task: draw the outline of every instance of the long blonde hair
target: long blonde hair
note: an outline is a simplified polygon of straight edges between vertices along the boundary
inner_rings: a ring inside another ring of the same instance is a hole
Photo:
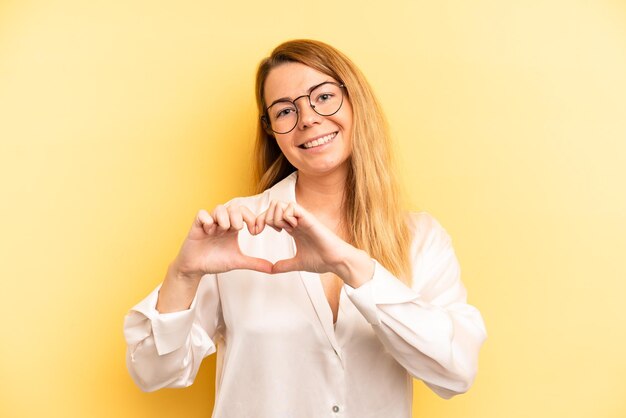
[[[406,215],[401,207],[400,190],[392,165],[391,141],[386,121],[379,104],[365,78],[357,67],[341,52],[322,42],[310,40],[292,40],[279,45],[259,65],[256,78],[256,98],[259,114],[254,159],[255,190],[259,193],[274,185],[296,170],[287,160],[280,150],[273,135],[266,128],[260,117],[265,114],[264,87],[266,78],[272,69],[287,62],[298,62],[323,73],[344,84],[353,110],[352,150],[343,206],[344,223],[347,227],[350,241],[356,247],[365,251],[401,280],[411,285],[411,269],[409,255],[411,236]]]

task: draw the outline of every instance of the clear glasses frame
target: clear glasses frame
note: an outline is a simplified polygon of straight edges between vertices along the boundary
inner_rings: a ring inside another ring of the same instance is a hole
[[[337,113],[341,109],[345,95],[344,91],[346,85],[334,82],[328,81],[319,84],[311,88],[309,94],[299,96],[292,100],[281,100],[274,103],[265,109],[265,113],[260,118],[265,127],[275,133],[280,134],[285,134],[291,132],[298,124],[300,113],[296,104],[296,101],[307,96],[309,105],[315,112],[321,116],[331,116]],[[311,94],[320,87],[327,84],[332,84],[340,88],[341,96],[341,101],[337,109],[330,113],[321,113],[311,101]],[[292,104],[296,114],[296,119],[292,128],[286,131],[277,131],[273,129],[269,117],[269,111],[272,107],[281,103],[283,104],[288,103]]]

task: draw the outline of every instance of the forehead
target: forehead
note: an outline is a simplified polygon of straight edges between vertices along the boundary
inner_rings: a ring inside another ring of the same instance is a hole
[[[282,64],[272,69],[269,73],[265,81],[264,90],[264,95],[265,103],[269,104],[280,98],[288,98],[293,99],[296,97],[307,93],[310,88],[325,81],[335,81],[333,78],[325,74],[303,64],[290,62]]]

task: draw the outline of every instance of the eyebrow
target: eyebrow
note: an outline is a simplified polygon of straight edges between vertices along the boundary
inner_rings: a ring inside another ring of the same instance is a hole
[[[293,102],[290,97],[283,97],[273,101],[271,104],[266,107],[266,109],[268,109],[275,104],[279,102],[283,102],[285,101],[289,102]],[[308,95],[309,94],[310,94],[312,90],[313,90],[323,84],[330,82],[335,82],[331,80],[327,80],[312,86],[307,90]],[[301,97],[303,96],[298,96]]]

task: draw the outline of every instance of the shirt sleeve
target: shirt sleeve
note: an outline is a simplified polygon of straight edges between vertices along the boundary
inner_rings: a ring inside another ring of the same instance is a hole
[[[160,313],[155,309],[161,284],[126,315],[124,322],[124,333],[127,344],[126,363],[131,376],[142,391],[150,392],[166,387],[174,388],[188,386],[192,384],[198,372],[202,359],[216,351],[216,342],[223,324],[216,276],[207,274],[201,280],[195,296],[189,309],[180,312]]]
[[[414,377],[421,380],[439,396],[446,399],[465,392],[471,387],[477,372],[479,351],[487,336],[482,316],[474,306],[467,304],[466,291],[460,279],[460,267],[449,236],[442,226],[429,214],[422,212],[413,216],[415,234],[411,248],[413,279],[412,287],[407,286],[375,260],[375,271],[371,280],[355,289],[345,284],[346,293],[356,307],[371,325],[388,352]]]

